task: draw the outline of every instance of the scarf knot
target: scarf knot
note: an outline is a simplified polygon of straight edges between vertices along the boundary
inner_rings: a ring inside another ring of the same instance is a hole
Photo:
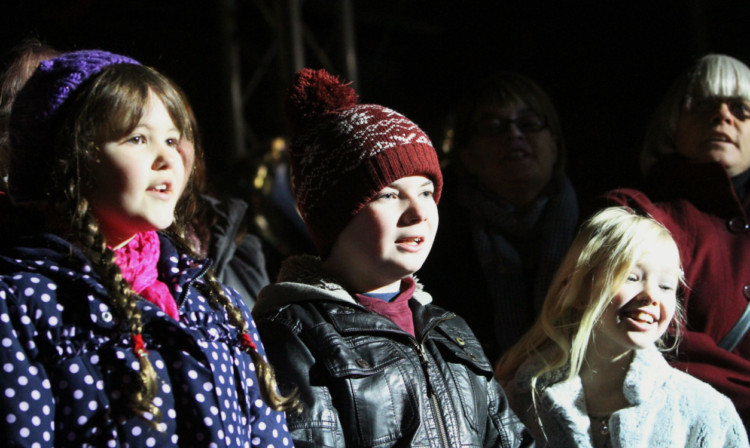
[[[120,267],[123,277],[129,284],[134,291],[148,301],[156,305],[164,312],[175,320],[179,320],[179,314],[175,300],[166,284],[158,280],[158,273],[157,264],[160,254],[160,243],[157,231],[141,232],[135,236],[124,246],[114,251],[116,256],[115,263]]]

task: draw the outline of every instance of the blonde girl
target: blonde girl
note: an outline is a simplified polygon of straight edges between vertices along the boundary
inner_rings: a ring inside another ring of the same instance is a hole
[[[584,223],[555,277],[538,320],[522,339],[501,358],[495,374],[504,386],[512,407],[542,446],[568,447],[689,446],[747,446],[747,435],[731,402],[708,385],[667,365],[660,350],[671,348],[678,339],[682,321],[678,293],[683,282],[679,253],[669,231],[649,217],[640,216],[625,208],[613,207],[601,211]],[[667,339],[673,342],[669,347],[663,342]]]
[[[97,50],[82,50],[42,62],[14,101],[9,127],[10,137],[9,194],[14,204],[1,211],[14,217],[4,229],[0,253],[0,338],[3,348],[0,388],[6,395],[0,406],[0,429],[10,445],[173,446],[290,446],[283,410],[295,406],[294,399],[279,396],[250,314],[237,294],[214,281],[208,261],[194,257],[183,237],[184,216],[175,217],[175,209],[188,210],[193,155],[182,148],[193,139],[187,102],[178,88],[163,75],[127,57]]]

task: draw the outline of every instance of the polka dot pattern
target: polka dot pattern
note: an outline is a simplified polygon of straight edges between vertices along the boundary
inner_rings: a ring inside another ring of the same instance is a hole
[[[0,428],[10,445],[39,446],[218,446],[290,446],[285,416],[267,407],[261,398],[254,366],[249,355],[240,349],[237,329],[230,325],[224,310],[214,310],[196,287],[206,267],[203,263],[181,254],[163,237],[159,271],[175,297],[180,308],[181,320],[177,322],[146,301],[138,303],[143,315],[144,337],[150,360],[160,381],[154,403],[159,409],[159,417],[147,413],[141,419],[129,413],[130,390],[140,369],[129,334],[119,332],[111,302],[93,270],[77,250],[70,258],[68,245],[56,237],[46,237],[22,251],[23,257],[0,255],[0,374]],[[231,290],[227,290],[235,305],[241,309],[249,323],[251,336],[265,357],[253,322],[243,300]]]

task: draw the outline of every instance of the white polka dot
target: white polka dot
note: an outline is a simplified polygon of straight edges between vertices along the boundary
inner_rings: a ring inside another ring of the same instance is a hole
[[[15,396],[15,390],[11,388],[7,388],[4,393],[7,398],[11,398]]]
[[[213,420],[209,417],[204,417],[203,421],[204,421],[205,426],[210,427],[213,425]]]
[[[209,382],[207,382],[203,384],[203,389],[208,392],[209,390],[210,392],[213,388],[213,385]]]
[[[6,417],[6,422],[10,424],[15,423],[16,419],[17,419],[15,415],[13,414],[8,414]]]
[[[83,396],[83,391],[79,389],[74,391],[73,396],[76,400],[80,400]]]
[[[137,437],[138,436],[142,433],[142,429],[140,427],[136,426],[132,428],[131,433],[132,435]]]
[[[32,424],[37,427],[40,426],[41,422],[41,421],[40,417],[37,416],[33,416],[31,420]]]
[[[205,398],[203,394],[199,393],[198,392],[195,396],[197,402],[203,403],[205,400]]]
[[[196,371],[192,370],[191,369],[188,373],[189,378],[193,379],[197,379],[198,375]]]
[[[22,438],[26,438],[30,435],[30,431],[29,428],[23,427],[19,430],[19,434]]]
[[[94,411],[98,408],[98,403],[95,401],[90,401],[88,405],[89,410]]]

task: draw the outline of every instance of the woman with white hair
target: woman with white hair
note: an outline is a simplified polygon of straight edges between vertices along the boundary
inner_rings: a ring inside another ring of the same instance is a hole
[[[712,54],[700,58],[672,87],[653,118],[642,153],[642,166],[647,179],[645,192],[626,189],[616,190],[607,194],[608,203],[626,205],[651,215],[671,231],[679,247],[688,287],[684,297],[687,327],[675,366],[709,383],[732,399],[746,426],[750,421],[750,270],[750,197],[747,193],[750,182],[750,69],[740,61],[729,56]]]

